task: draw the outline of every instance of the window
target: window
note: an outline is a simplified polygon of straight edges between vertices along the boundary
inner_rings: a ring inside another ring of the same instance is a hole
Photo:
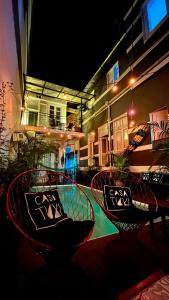
[[[58,108],[56,108],[56,118],[57,122],[60,122],[61,115],[61,111],[60,107]]]
[[[37,126],[38,113],[37,112],[29,111],[28,125]]]
[[[119,76],[119,64],[117,61],[109,71],[107,74],[107,84],[109,88],[109,85],[114,83],[118,80]]]
[[[61,113],[61,108],[59,107],[57,107],[50,105],[49,116],[49,120],[51,128],[52,127],[58,126],[60,125]]]
[[[54,106],[50,106],[50,118],[52,119],[53,118],[54,120]]]
[[[157,110],[149,114],[150,120],[150,122],[154,123],[156,125],[151,127],[151,139],[153,144],[153,148],[157,146],[158,146],[159,142],[167,142],[169,140],[165,138],[169,136],[165,134],[165,132],[168,128],[168,109],[166,108],[162,108]]]
[[[147,0],[144,5],[143,8],[144,23],[144,27],[145,37],[148,38],[151,34],[153,32],[157,29],[163,20],[167,17],[168,13],[168,0]]]
[[[49,123],[51,127],[55,127],[54,113],[54,106],[50,106],[49,117]]]
[[[94,146],[95,136],[94,132],[90,132],[88,135],[88,166],[92,166],[94,163],[93,156],[94,158]]]
[[[108,162],[108,137],[102,137],[100,138],[99,139],[99,165],[101,166],[105,166]]]
[[[114,152],[117,153],[124,151],[124,150],[128,145],[128,122],[127,115],[122,115],[122,116],[114,120],[113,121],[113,130]]]

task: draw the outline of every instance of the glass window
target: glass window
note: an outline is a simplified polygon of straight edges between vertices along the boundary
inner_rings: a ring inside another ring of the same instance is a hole
[[[119,76],[119,68],[118,61],[113,67],[113,78],[114,82],[118,80]]]
[[[119,64],[117,61],[109,71],[107,74],[107,84],[109,88],[109,85],[114,83],[118,80],[119,76]]]
[[[156,27],[167,14],[166,0],[149,0],[149,2],[147,4],[147,14],[148,24],[148,28],[150,32]]]
[[[127,148],[128,144],[128,129],[124,129],[123,132],[123,138],[124,144],[124,148]]]
[[[61,113],[61,109],[60,108],[56,108],[56,120],[60,121]]]
[[[114,138],[113,142],[114,148],[114,153],[118,153],[124,151],[124,150],[128,145],[128,120],[127,115],[124,116],[124,115],[113,121],[113,134]]]
[[[54,106],[50,106],[50,118],[54,118]]]
[[[168,127],[168,109],[166,108],[162,108],[157,110],[149,114],[150,120],[150,122],[154,123],[154,126],[151,127],[151,136],[152,142],[160,140],[166,137],[165,135],[165,131]]]
[[[37,126],[38,113],[37,112],[29,111],[29,114],[28,125]]]
[[[144,5],[143,7],[144,23],[144,29],[146,37],[147,38],[158,26],[164,19],[168,14],[167,0],[147,0]]]
[[[115,141],[116,149],[114,149],[118,152],[122,151],[123,149],[123,140],[122,131],[117,131],[115,135]]]

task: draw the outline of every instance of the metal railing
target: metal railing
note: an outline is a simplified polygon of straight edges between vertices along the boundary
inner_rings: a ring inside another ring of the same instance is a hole
[[[80,119],[76,118],[73,119],[69,121],[67,117],[65,116],[54,116],[54,117],[49,114],[44,113],[40,112],[28,111],[24,111],[22,117],[21,125],[22,124],[23,125],[42,127],[52,128],[53,129],[65,131],[70,131],[81,132]]]

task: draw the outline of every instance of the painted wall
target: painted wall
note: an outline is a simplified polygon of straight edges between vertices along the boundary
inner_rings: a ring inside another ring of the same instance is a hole
[[[22,104],[22,95],[23,93],[22,88],[20,85],[20,78],[18,58],[16,37],[13,9],[12,0],[7,0],[3,1],[0,1],[0,61],[0,81],[7,82],[13,82],[13,91],[7,88],[5,93],[6,107],[6,122],[5,127],[10,130],[17,130],[19,126],[20,120],[20,112],[21,114],[20,108]]]

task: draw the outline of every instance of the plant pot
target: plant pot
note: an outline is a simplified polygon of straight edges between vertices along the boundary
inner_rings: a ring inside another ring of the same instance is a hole
[[[120,187],[124,187],[124,183],[123,180],[118,179],[116,180],[115,181],[115,186]]]

